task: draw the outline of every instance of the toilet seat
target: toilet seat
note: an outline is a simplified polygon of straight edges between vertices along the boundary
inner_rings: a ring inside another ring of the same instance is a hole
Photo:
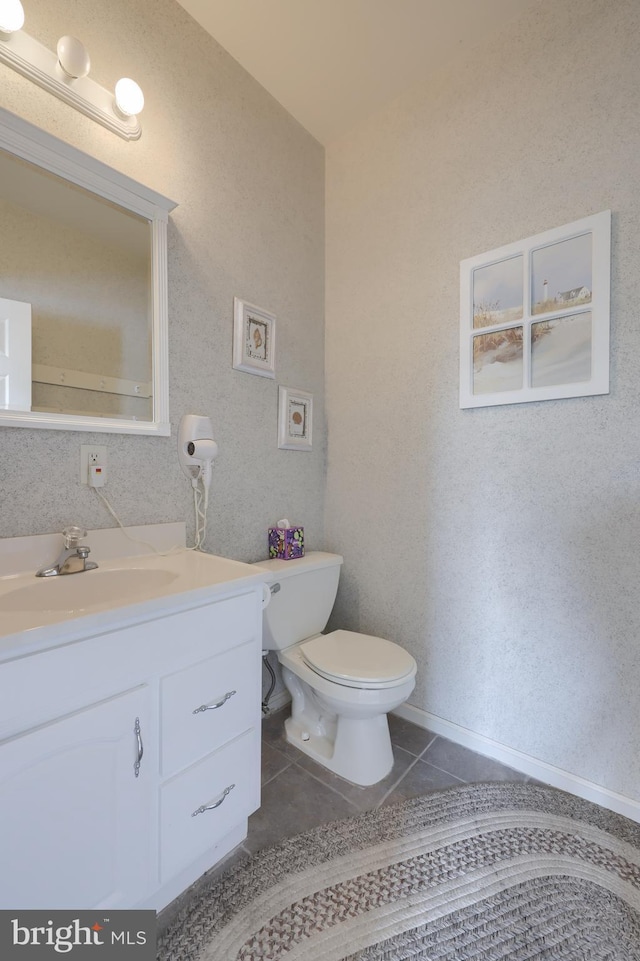
[[[339,630],[325,635],[319,635],[300,644],[299,649],[305,664],[318,675],[347,687],[371,689],[393,687],[416,673],[416,665],[412,656],[397,644],[379,637],[343,630]]]

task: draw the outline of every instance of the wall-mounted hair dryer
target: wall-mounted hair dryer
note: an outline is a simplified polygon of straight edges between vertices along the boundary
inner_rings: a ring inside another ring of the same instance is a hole
[[[213,430],[211,421],[209,417],[191,414],[187,414],[182,417],[179,427],[178,436],[178,455],[180,464],[185,474],[191,481],[194,489],[201,478],[205,491],[210,487],[211,479],[212,463],[218,453],[218,444],[212,439]]]

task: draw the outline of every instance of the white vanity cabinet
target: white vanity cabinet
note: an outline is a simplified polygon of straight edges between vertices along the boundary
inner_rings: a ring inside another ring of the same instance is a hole
[[[144,686],[8,740],[0,748],[0,828],[2,860],[0,875],[0,906],[18,908],[61,908],[74,906],[128,907],[149,884],[150,841],[147,818],[152,805],[151,778],[145,769],[135,778],[133,748],[135,718],[144,730],[149,727],[149,688]]]
[[[127,617],[120,626],[99,631],[95,627],[83,637],[0,663],[0,908],[162,908],[245,837],[248,817],[259,805],[260,766],[262,586],[255,583],[220,593],[214,601],[199,604],[159,616]]]

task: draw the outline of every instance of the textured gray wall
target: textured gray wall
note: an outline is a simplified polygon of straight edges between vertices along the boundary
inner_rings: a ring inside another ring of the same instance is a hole
[[[115,0],[107,6],[97,0],[54,0],[50,3],[28,5],[26,30],[51,49],[65,32],[81,38],[91,54],[93,79],[110,88],[120,76],[135,76],[146,96],[142,140],[128,144],[6,67],[0,66],[0,105],[178,202],[169,224],[169,332],[171,439],[0,427],[0,537],[59,531],[72,521],[90,528],[111,527],[114,523],[93,492],[78,483],[80,444],[94,442],[108,446],[109,478],[105,492],[125,524],[186,520],[193,535],[192,491],[177,462],[175,428],[185,412],[211,415],[220,450],[211,491],[207,547],[217,553],[251,561],[266,556],[266,526],[285,515],[305,526],[309,546],[322,546],[324,464],[324,156],[322,148],[213,40],[172,0]],[[277,315],[276,381],[231,370],[234,295],[261,306]],[[277,383],[309,390],[314,394],[314,451],[305,453],[277,450]]]
[[[640,799],[640,603],[640,497],[638,387],[640,348],[640,124],[638,111],[640,7],[636,0],[541,0],[534,12],[478,51],[472,62],[456,63],[437,82],[409,93],[327,150],[327,406],[330,432],[326,510],[327,549],[341,549],[346,560],[333,624],[394,638],[414,654],[420,668],[411,704],[634,799]],[[613,210],[611,394],[607,396],[461,411],[458,406],[459,260],[608,208]]]

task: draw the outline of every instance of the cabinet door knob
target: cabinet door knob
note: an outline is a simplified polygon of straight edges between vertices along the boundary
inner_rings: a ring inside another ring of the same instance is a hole
[[[191,816],[194,817],[207,811],[213,810],[219,807],[230,793],[235,787],[235,783],[227,786],[217,800],[210,804],[201,806],[194,811]]]
[[[144,751],[141,735],[141,729],[139,717],[136,717],[135,721],[134,732],[136,736],[137,744],[137,753],[136,760],[134,764],[134,769],[135,777],[139,777],[140,766]]]
[[[221,707],[233,696],[237,693],[235,690],[227,692],[219,701],[209,704],[204,704],[193,710],[192,713],[195,714],[210,710],[215,710]]]

